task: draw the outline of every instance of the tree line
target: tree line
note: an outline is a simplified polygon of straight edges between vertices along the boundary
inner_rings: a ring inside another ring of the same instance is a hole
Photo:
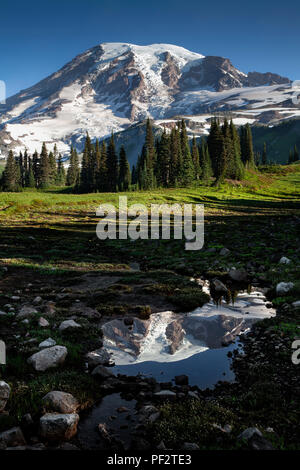
[[[134,190],[146,190],[162,187],[184,187],[199,183],[204,184],[220,184],[227,178],[241,180],[244,176],[245,169],[255,168],[255,155],[253,149],[252,135],[249,123],[241,127],[239,133],[233,122],[226,119],[222,123],[214,117],[207,138],[201,137],[199,144],[194,137],[191,142],[188,137],[185,121],[181,119],[169,132],[165,129],[160,137],[155,139],[150,119],[147,120],[145,141],[136,163],[131,170],[124,146],[117,153],[113,132],[108,142],[97,140],[93,143],[89,135],[86,135],[81,162],[80,164],[77,149],[71,146],[69,164],[66,172],[62,156],[58,152],[55,144],[53,151],[48,152],[46,144],[42,145],[41,153],[35,152],[30,157],[26,150],[15,157],[10,150],[0,184],[1,189],[5,191],[18,191],[26,187],[31,188],[46,189],[52,186],[71,186],[74,192],[110,192]]]

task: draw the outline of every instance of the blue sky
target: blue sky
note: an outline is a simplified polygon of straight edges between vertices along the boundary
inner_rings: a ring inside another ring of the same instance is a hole
[[[230,58],[235,66],[245,72],[256,70],[261,72],[270,71],[296,79],[300,79],[299,45],[300,41],[300,2],[293,0],[288,2],[264,0],[254,0],[246,2],[231,0],[215,1],[187,0],[150,0],[146,2],[142,0],[84,0],[49,0],[37,1],[1,0],[0,7],[0,79],[6,82],[8,96],[28,87],[58,69],[78,54],[100,42],[129,42],[138,44],[165,43],[176,44],[204,55],[218,55]]]

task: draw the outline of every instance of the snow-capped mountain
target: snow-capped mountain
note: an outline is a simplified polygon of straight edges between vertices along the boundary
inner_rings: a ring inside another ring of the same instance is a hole
[[[235,68],[227,58],[209,56],[204,56],[174,45],[160,44],[141,46],[123,43],[103,43],[77,56],[58,71],[31,87],[7,99],[6,105],[0,105],[0,149],[4,155],[12,148],[17,151],[26,148],[31,152],[40,148],[43,141],[50,144],[57,143],[59,151],[64,152],[68,150],[71,142],[80,148],[84,136],[87,130],[92,138],[102,138],[108,136],[112,130],[116,132],[126,129],[133,124],[148,117],[153,118],[160,125],[172,125],[177,116],[188,116],[190,131],[200,135],[207,132],[211,112],[233,110],[238,125],[247,122],[280,120],[290,116],[300,115],[299,107],[292,103],[293,90],[289,79],[275,74],[253,72],[246,74]]]

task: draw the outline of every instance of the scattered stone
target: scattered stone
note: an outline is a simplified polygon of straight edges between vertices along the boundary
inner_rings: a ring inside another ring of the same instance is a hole
[[[67,440],[71,439],[77,432],[77,427],[79,420],[79,415],[75,413],[69,414],[64,414],[48,413],[40,418],[40,433],[41,437],[47,440],[61,440],[59,439]]]
[[[281,282],[277,284],[276,289],[276,293],[279,295],[283,295],[287,293],[294,288],[294,283],[292,282]]]
[[[29,305],[24,305],[19,311],[17,315],[17,319],[28,318],[38,314],[38,312],[34,307]]]
[[[291,263],[291,260],[288,258],[283,256],[279,261],[280,264],[287,264]]]
[[[95,367],[99,365],[108,366],[112,366],[114,365],[114,361],[112,360],[111,355],[106,349],[97,349],[86,354],[86,357],[89,367]]]
[[[92,375],[95,376],[96,376],[103,380],[111,377],[115,377],[115,375],[109,370],[105,367],[101,365],[99,365],[92,371]]]
[[[0,317],[3,316],[7,315],[7,312],[3,311],[0,310]]]
[[[56,345],[56,341],[49,337],[50,338],[48,338],[39,344],[39,348],[48,348]]]
[[[45,408],[49,411],[55,411],[61,413],[75,413],[79,406],[79,404],[75,397],[69,393],[67,393],[60,391],[51,391],[42,398]]]
[[[67,442],[63,443],[63,444],[59,446],[59,450],[66,451],[79,451],[80,449],[76,446],[75,445],[68,442]]]
[[[47,327],[49,326],[49,322],[43,317],[40,317],[38,323],[40,327]]]
[[[179,386],[184,385],[188,385],[189,381],[189,379],[187,375],[178,375],[180,376],[175,376],[175,384]]]
[[[36,371],[44,371],[50,368],[56,367],[64,362],[68,353],[66,346],[52,346],[54,347],[46,348],[34,354],[28,359],[28,363],[32,365]]]
[[[238,437],[238,440],[244,440],[248,441],[254,436],[263,437],[261,432],[258,428],[254,427],[253,427],[245,429]]]
[[[182,446],[181,448],[182,450],[191,451],[199,450],[199,446],[195,443],[185,442]]]
[[[1,413],[4,409],[9,398],[10,394],[10,389],[11,391],[9,384],[1,380],[0,383],[0,411]]]
[[[20,427],[15,427],[1,433],[0,434],[0,443],[4,443],[7,447],[13,447],[26,445],[26,442],[22,431]]]
[[[44,314],[49,317],[53,317],[54,316],[56,312],[55,303],[50,301],[48,302],[47,302],[45,307],[44,310]]]
[[[220,253],[218,253],[222,256],[225,256],[229,254],[230,252],[230,250],[224,247],[220,250]]]
[[[103,439],[109,443],[110,443],[114,440],[113,439],[109,432],[105,423],[99,423],[98,428],[99,433]]]
[[[294,308],[300,308],[300,300],[293,302],[292,305]]]
[[[81,328],[81,325],[77,323],[73,320],[65,320],[60,324],[59,329],[61,331],[65,331],[66,329]]]
[[[34,298],[33,303],[35,305],[37,305],[41,303],[42,299],[40,296],[38,296]]]
[[[154,396],[158,398],[165,399],[172,399],[176,398],[176,393],[172,391],[168,390],[161,390],[161,391],[154,393]]]

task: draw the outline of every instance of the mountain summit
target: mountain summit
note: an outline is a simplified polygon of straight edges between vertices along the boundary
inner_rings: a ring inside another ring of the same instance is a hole
[[[157,44],[142,46],[124,43],[102,43],[77,56],[58,71],[31,87],[9,98],[5,106],[0,106],[0,143],[2,154],[6,154],[10,148],[17,149],[27,147],[30,152],[40,148],[42,142],[57,143],[60,151],[66,151],[70,143],[80,146],[82,138],[87,130],[92,137],[105,137],[113,131],[120,131],[135,123],[148,117],[158,120],[171,119],[179,115],[195,116],[220,110],[243,110],[253,119],[252,109],[257,114],[270,110],[271,106],[294,109],[291,99],[291,83],[289,79],[272,73],[253,72],[246,74],[235,68],[228,59],[214,56],[204,56],[174,45],[164,44]]]

